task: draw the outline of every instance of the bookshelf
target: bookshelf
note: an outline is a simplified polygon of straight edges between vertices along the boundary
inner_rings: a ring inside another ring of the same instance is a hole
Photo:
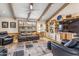
[[[36,22],[32,22],[24,21],[19,21],[19,32],[26,32],[27,33],[32,32],[36,32]]]

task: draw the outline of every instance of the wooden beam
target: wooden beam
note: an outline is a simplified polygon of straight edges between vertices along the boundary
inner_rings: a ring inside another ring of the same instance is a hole
[[[57,10],[46,22],[47,22],[55,16],[62,10],[70,3],[65,3],[62,7]]]
[[[28,15],[27,19],[28,21],[31,14],[31,10],[28,14]]]
[[[30,5],[34,6],[33,5],[33,3],[30,3],[29,6],[29,11],[27,19],[29,22],[29,18],[31,14],[32,10],[30,9]]]
[[[45,14],[49,9],[52,4],[53,3],[49,3],[48,5],[42,14],[37,21],[39,21]]]
[[[11,11],[13,18],[16,19],[16,16],[15,16],[13,8],[11,3],[9,3],[9,7]]]

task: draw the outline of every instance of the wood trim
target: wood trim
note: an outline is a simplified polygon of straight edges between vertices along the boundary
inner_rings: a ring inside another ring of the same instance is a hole
[[[7,33],[10,34],[19,34],[19,32],[17,33]]]
[[[49,9],[52,4],[53,3],[49,3],[47,7],[46,8],[37,21],[39,21],[45,14]]]
[[[69,3],[65,3],[62,7],[57,10],[46,22],[47,22],[53,18],[55,16],[62,10],[67,6],[69,5]]]

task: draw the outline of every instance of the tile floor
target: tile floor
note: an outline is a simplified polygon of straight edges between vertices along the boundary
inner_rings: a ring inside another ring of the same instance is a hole
[[[8,50],[8,56],[53,56],[52,52],[51,51],[47,49],[47,43],[48,39],[44,38],[40,38],[40,40],[34,41],[29,41],[16,43],[13,43],[5,46]]]

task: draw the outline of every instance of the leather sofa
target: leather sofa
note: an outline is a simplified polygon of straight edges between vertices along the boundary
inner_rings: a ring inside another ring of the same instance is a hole
[[[5,31],[6,32],[0,32],[0,45],[5,45],[9,44],[13,42],[13,37],[8,35],[9,34]]]
[[[20,42],[25,41],[29,41],[38,40],[39,39],[39,35],[35,35],[29,34],[31,35],[25,34],[20,34],[18,37],[18,41]]]
[[[7,49],[3,47],[0,47],[0,56],[7,56]]]
[[[64,46],[64,45],[53,42],[51,42],[51,49],[54,56],[79,56],[79,47],[78,49],[74,48],[69,48]]]

